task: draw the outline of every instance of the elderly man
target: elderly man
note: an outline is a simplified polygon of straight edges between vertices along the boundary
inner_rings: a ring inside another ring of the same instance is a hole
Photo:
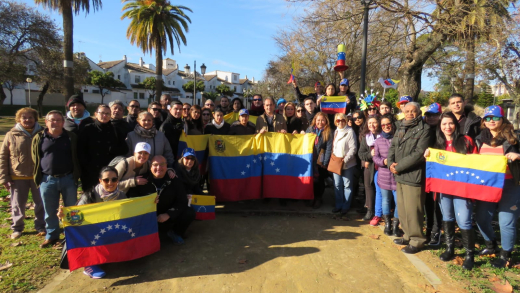
[[[126,138],[126,136],[130,131],[130,127],[127,121],[123,118],[124,112],[124,105],[122,101],[118,100],[115,100],[111,102],[110,101],[109,105],[111,112],[111,124],[115,127],[118,132],[118,134],[125,138]]]
[[[135,127],[137,124],[137,118],[140,111],[140,104],[138,100],[132,100],[129,104],[127,108],[128,114],[126,118],[127,123],[128,121],[129,128],[129,132],[134,131]]]
[[[77,138],[75,134],[64,129],[64,117],[61,112],[54,110],[48,113],[45,120],[46,127],[43,131],[36,134],[32,141],[32,158],[35,165],[33,175],[36,186],[40,188],[45,213],[46,231],[46,239],[40,246],[40,248],[50,247],[59,241],[59,221],[57,214],[59,205],[60,195],[61,193],[65,207],[76,205],[78,180],[81,172],[77,152],[78,147]]]
[[[255,134],[256,132],[255,124],[249,121],[249,113],[247,109],[241,109],[239,112],[239,120],[234,122],[231,126],[228,135],[246,135]]]
[[[388,156],[388,165],[391,172],[395,175],[395,179],[397,183],[397,202],[401,224],[405,234],[403,238],[395,239],[394,242],[400,245],[408,245],[401,250],[405,253],[412,254],[419,252],[423,246],[426,239],[423,234],[424,207],[425,201],[424,182],[424,174],[425,162],[423,154],[428,147],[430,136],[430,130],[428,125],[423,121],[419,104],[415,102],[408,102],[404,108],[404,119],[400,124],[392,140]]]
[[[287,133],[287,124],[284,116],[275,113],[275,103],[273,98],[269,97],[265,99],[264,104],[265,113],[258,117],[256,125],[256,132],[261,134],[267,132],[276,132]]]
[[[263,115],[265,111],[263,105],[262,95],[258,94],[255,94],[253,97],[253,102],[249,111],[250,115],[257,116]]]
[[[164,122],[161,126],[159,130],[164,133],[170,144],[174,157],[177,158],[178,146],[179,140],[183,130],[187,133],[187,127],[185,122],[182,116],[183,104],[179,101],[173,101],[170,108],[170,112],[168,116]]]
[[[86,125],[94,122],[94,118],[90,117],[90,113],[86,109],[86,105],[83,99],[83,95],[74,95],[70,97],[67,103],[67,107],[69,110],[66,115],[67,116],[63,127],[68,131],[75,132],[73,133],[78,134]]]
[[[209,100],[206,100],[203,108],[207,108],[211,110],[211,112],[214,112],[215,108],[215,104],[211,99],[207,99]]]
[[[460,127],[460,134],[466,135],[470,137],[474,140],[480,134],[481,118],[474,113],[472,105],[466,105],[463,96],[457,93],[453,93],[450,97],[448,101],[449,108],[454,115],[457,119]]]

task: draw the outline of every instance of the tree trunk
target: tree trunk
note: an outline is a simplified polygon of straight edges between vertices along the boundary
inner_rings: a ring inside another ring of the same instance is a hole
[[[156,87],[155,100],[160,102],[160,98],[162,94],[162,65],[163,61],[162,56],[162,47],[161,40],[159,34],[156,34],[158,37],[156,41]]]
[[[464,94],[466,103],[473,104],[475,73],[475,37],[472,33],[468,39],[466,54],[466,59],[465,70],[466,78],[469,74],[471,78],[467,78],[464,88]]]
[[[3,103],[7,97],[4,91],[3,85],[0,81],[0,105],[3,105]]]
[[[64,83],[65,103],[74,93],[73,63],[73,16],[72,5],[68,6],[63,7],[62,17],[63,15],[63,24],[64,40],[63,44],[64,56]]]
[[[43,99],[49,87],[49,83],[50,82],[46,81],[41,90],[37,100],[37,107],[40,118],[43,117]]]

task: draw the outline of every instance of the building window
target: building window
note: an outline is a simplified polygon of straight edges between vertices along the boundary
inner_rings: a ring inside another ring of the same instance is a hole
[[[121,76],[119,74],[117,77],[118,80],[121,80]]]
[[[91,93],[98,94],[101,92],[99,90],[95,89],[91,91],[93,92]]]
[[[138,93],[136,92],[133,93],[134,99],[138,99]]]
[[[145,93],[139,93],[139,99],[145,99]]]
[[[88,89],[84,89],[84,93],[88,93]]]
[[[175,85],[175,81],[172,81],[172,85]]]
[[[235,93],[237,91],[237,87],[235,85],[234,90]]]
[[[237,75],[234,75],[234,81],[237,81],[238,79]]]
[[[136,75],[135,78],[135,83],[137,84],[141,82],[140,79],[140,75]]]
[[[149,94],[149,99],[153,99],[153,95],[151,94]]]
[[[168,81],[168,85],[171,85],[171,81]]]

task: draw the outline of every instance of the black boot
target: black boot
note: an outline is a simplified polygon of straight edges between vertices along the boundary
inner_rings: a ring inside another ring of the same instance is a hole
[[[443,221],[443,225],[445,236],[446,247],[446,251],[440,255],[440,259],[445,262],[450,260],[453,259],[454,255],[455,243],[454,239],[455,227],[455,223],[454,221],[446,222]]]
[[[481,251],[480,251],[479,255],[489,255],[498,253],[498,248],[496,240],[491,240],[493,241],[485,241],[486,248]]]
[[[507,262],[511,262],[511,251],[506,251],[502,250],[501,252],[500,250],[500,257],[494,261],[492,262],[492,266],[496,268],[504,268],[509,263]]]
[[[391,236],[392,234],[392,228],[391,215],[383,215],[383,218],[385,222],[384,234],[388,236]]]
[[[432,232],[430,239],[430,242],[427,244],[430,246],[436,246],[440,245],[440,238],[441,236],[440,232]]]
[[[364,220],[371,220],[374,216],[374,210],[372,210],[368,209],[366,215],[361,219]]]
[[[392,232],[393,232],[392,236],[397,237],[402,237],[402,234],[400,233],[399,226],[400,223],[399,218],[394,218],[392,222]]]
[[[471,270],[474,266],[474,262],[475,240],[475,233],[473,229],[467,230],[462,230],[461,228],[462,240],[463,245],[466,250],[466,254],[462,267],[467,270]]]

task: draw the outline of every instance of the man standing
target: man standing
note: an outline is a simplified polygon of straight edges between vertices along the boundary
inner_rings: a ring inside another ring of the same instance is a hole
[[[172,100],[172,97],[168,94],[163,94],[160,99],[161,113],[161,114],[163,118],[162,120],[164,120],[167,118]],[[159,128],[158,125],[157,128]]]
[[[34,164],[34,179],[35,183],[40,189],[42,199],[45,213],[46,231],[46,239],[40,246],[40,248],[50,247],[59,241],[59,220],[57,216],[61,192],[63,201],[65,206],[72,206],[76,204],[77,198],[77,186],[80,175],[80,166],[77,154],[77,136],[72,132],[63,129],[64,119],[62,112],[54,110],[48,113],[46,117],[45,122],[47,128],[40,132],[33,138],[32,145],[32,157]]]
[[[77,134],[88,124],[95,122],[91,116],[90,118],[90,113],[86,109],[86,105],[83,99],[83,95],[74,95],[70,97],[67,103],[67,107],[69,110],[66,115],[67,117],[64,123],[65,130],[73,132]]]
[[[119,100],[115,100],[111,102],[110,101],[109,105],[111,112],[111,120],[110,120],[112,124],[116,129],[121,137],[126,138],[127,133],[130,132],[129,127],[130,129],[128,122],[123,118],[124,112],[124,107],[123,103]]]
[[[220,99],[220,105],[221,109],[225,115],[233,111],[232,107],[230,106],[230,102],[228,97],[226,96],[222,96]]]
[[[205,101],[204,108],[206,108],[210,109],[212,113],[214,112],[215,108],[215,103],[210,99],[209,99]]]
[[[170,144],[174,157],[177,158],[178,146],[179,140],[183,130],[187,133],[187,130],[185,130],[185,123],[182,118],[182,114],[183,104],[179,101],[174,101],[171,106],[169,115],[161,126],[159,130],[164,133]]]
[[[162,111],[161,104],[158,102],[153,102],[148,105],[148,112],[152,114],[154,122],[156,129],[159,129],[164,121],[166,120],[167,116],[166,117],[162,115]]]
[[[394,243],[407,246],[402,249],[403,253],[413,254],[419,252],[423,246],[426,239],[423,234],[424,208],[425,201],[424,182],[424,171],[425,165],[424,152],[428,147],[430,136],[430,130],[428,125],[423,120],[421,114],[420,105],[415,102],[408,102],[404,109],[405,119],[400,123],[399,127],[392,140],[387,160],[390,171],[395,175],[395,179],[397,183],[397,203],[401,225],[405,234],[403,238],[395,239]]]
[[[304,99],[305,115],[306,120],[307,120],[309,125],[311,124],[314,118],[314,117],[318,111],[316,109],[316,104],[312,97],[308,97]]]
[[[255,124],[249,121],[249,113],[247,109],[241,109],[239,112],[239,120],[234,122],[231,126],[228,135],[248,135],[255,134],[256,132]]]
[[[321,97],[323,96],[323,88],[322,84],[318,81],[314,84],[315,93],[311,93],[308,95],[303,95],[300,91],[298,87],[295,79],[294,78],[292,82],[295,93],[296,100],[300,102],[301,103],[303,103],[305,99],[310,98],[315,102]]]
[[[481,118],[476,115],[473,111],[473,106],[465,104],[463,96],[457,93],[453,93],[448,101],[449,108],[454,115],[457,119],[460,127],[461,134],[469,136],[474,140],[480,133]]]
[[[136,120],[140,111],[140,104],[138,100],[132,100],[129,104],[127,108],[128,114],[126,118],[127,123],[128,121],[129,128],[128,132],[134,131],[135,127],[137,124],[137,120]]]
[[[256,127],[256,132],[261,134],[267,132],[276,132],[287,133],[287,126],[285,118],[281,115],[275,113],[275,103],[273,98],[267,97],[264,102],[264,107],[265,113],[259,116],[257,120]]]
[[[258,94],[255,94],[253,97],[253,102],[249,111],[250,115],[257,116],[264,114],[264,110],[265,112],[263,105],[262,95]]]

